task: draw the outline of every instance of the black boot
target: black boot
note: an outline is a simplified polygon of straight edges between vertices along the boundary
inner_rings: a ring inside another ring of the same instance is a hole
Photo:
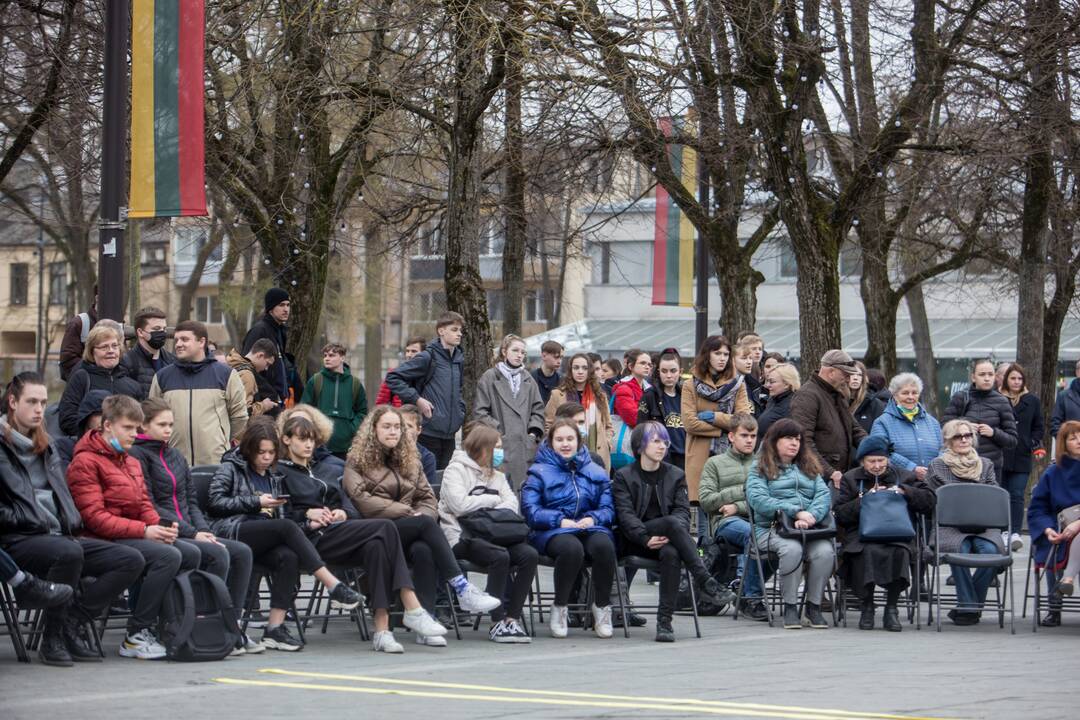
[[[697,591],[700,598],[717,606],[722,607],[733,603],[737,600],[737,595],[727,588],[723,586],[711,575],[705,574],[697,581]]]
[[[667,615],[658,615],[657,620],[656,636],[655,638],[656,642],[671,643],[675,642],[675,637],[671,621],[671,617]]]
[[[783,620],[785,629],[801,629],[802,627],[801,621],[799,616],[798,607],[796,604],[784,604],[784,616]]]
[[[101,662],[102,658],[98,652],[92,648],[91,644],[87,641],[86,632],[83,622],[78,616],[69,614],[63,621],[62,629],[65,646],[74,662]]]
[[[805,615],[812,629],[828,629],[828,624],[822,614],[822,606],[807,602],[805,605]]]
[[[764,621],[768,620],[768,612],[763,603],[759,601],[752,601],[744,599],[740,605],[739,610],[740,615],[744,615],[754,621]]]
[[[873,630],[875,623],[875,605],[871,602],[863,602],[858,627],[861,630]]]
[[[902,632],[902,625],[899,619],[898,608],[894,605],[890,605],[885,607],[883,622],[884,629],[891,632]]]
[[[47,619],[38,653],[39,660],[46,665],[61,667],[69,667],[73,665],[73,660],[66,647],[64,640],[62,623],[55,619]]]
[[[1046,627],[1057,627],[1061,625],[1061,614],[1060,610],[1049,610],[1043,617],[1040,623],[1041,626]]]

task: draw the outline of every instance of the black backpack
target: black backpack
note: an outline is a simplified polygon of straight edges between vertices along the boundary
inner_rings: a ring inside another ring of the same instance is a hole
[[[240,639],[240,630],[234,608],[225,583],[217,576],[201,570],[180,572],[174,579],[162,601],[159,636],[170,660],[187,662],[222,660],[231,653]]]

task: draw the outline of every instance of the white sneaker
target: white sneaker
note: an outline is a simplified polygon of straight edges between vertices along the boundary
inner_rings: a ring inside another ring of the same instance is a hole
[[[1013,552],[1017,552],[1023,549],[1023,539],[1021,535],[1015,532],[1010,535],[1010,546]]]
[[[487,613],[499,607],[502,604],[500,600],[482,591],[471,583],[468,583],[465,589],[458,596],[458,602],[462,610],[471,613]]]
[[[432,647],[447,647],[447,642],[445,637],[436,635],[425,636],[417,633],[415,641],[417,645]]]
[[[568,634],[568,606],[554,606],[553,604],[550,608],[549,627],[550,632],[553,638],[565,638]]]
[[[601,638],[611,638],[613,635],[612,614],[610,605],[602,608],[595,605],[591,607],[594,622],[593,628],[596,635]]]
[[[374,633],[372,640],[374,651],[392,654],[400,654],[404,652],[404,648],[395,638],[392,632],[388,631],[378,631]]]
[[[433,618],[429,613],[422,609],[415,612],[411,611],[406,611],[403,615],[403,624],[409,629],[419,635],[429,637],[446,635],[448,631],[444,626]]]
[[[119,656],[147,660],[157,660],[166,658],[166,649],[157,639],[153,632],[147,627],[133,634],[128,633],[119,650]]]

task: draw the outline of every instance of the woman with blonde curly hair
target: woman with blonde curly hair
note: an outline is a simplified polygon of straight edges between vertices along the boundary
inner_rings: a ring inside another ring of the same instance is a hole
[[[415,439],[408,431],[398,410],[386,405],[377,407],[364,419],[349,451],[343,481],[345,491],[364,518],[386,518],[392,520],[397,528],[403,550],[412,562],[413,584],[423,606],[429,612],[434,612],[436,588],[439,576],[449,579],[462,609],[471,613],[488,613],[500,605],[501,601],[485,593],[468,581],[439,525],[436,498],[422,471]],[[417,644],[439,647],[447,645],[444,637],[417,634]]]

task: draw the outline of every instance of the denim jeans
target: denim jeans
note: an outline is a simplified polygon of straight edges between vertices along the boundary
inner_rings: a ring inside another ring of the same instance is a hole
[[[984,602],[991,582],[997,572],[995,568],[979,568],[972,574],[971,569],[950,565],[951,572],[955,580],[956,593],[961,612],[977,613],[981,611]],[[984,538],[972,536],[965,539],[961,545],[960,552],[970,554],[998,554],[998,550],[994,543]]]
[[[0,582],[9,582],[21,571],[11,556],[2,550],[0,550]]]
[[[1026,472],[1004,472],[1000,486],[1007,490],[1010,496],[1010,512],[1012,532],[1020,534],[1023,522],[1025,493],[1030,474]]]
[[[723,541],[740,549],[740,553],[737,558],[737,577],[743,578],[743,597],[756,598],[762,597],[762,586],[756,562],[750,562],[748,568],[744,567],[746,559],[746,547],[751,537],[751,525],[744,519],[737,517],[728,521],[716,530],[715,537],[717,541]]]

